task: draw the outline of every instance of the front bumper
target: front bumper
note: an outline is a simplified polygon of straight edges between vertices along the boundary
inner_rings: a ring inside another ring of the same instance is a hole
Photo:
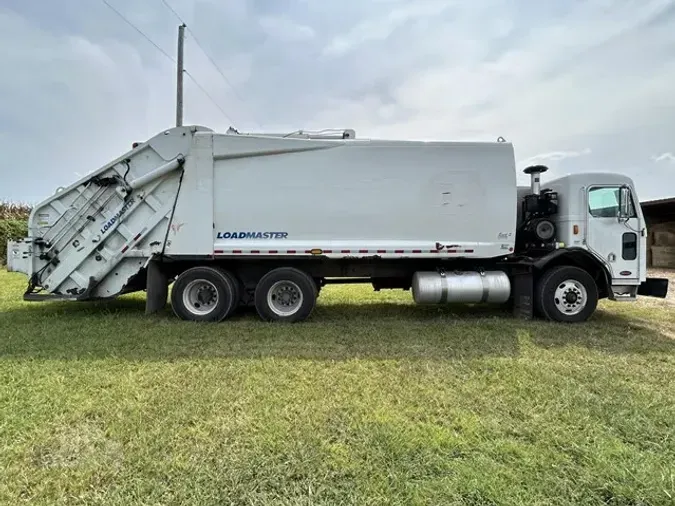
[[[667,296],[669,285],[669,280],[666,278],[647,278],[645,282],[641,283],[638,288],[638,295],[643,296],[647,296],[660,298],[664,298]]]

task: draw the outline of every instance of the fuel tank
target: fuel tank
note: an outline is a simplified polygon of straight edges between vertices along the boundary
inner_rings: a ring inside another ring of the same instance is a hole
[[[464,272],[416,272],[413,277],[412,284],[412,292],[414,301],[418,304],[486,303],[504,303],[509,299],[511,288],[509,277],[503,271],[489,271],[482,273],[471,271]]]

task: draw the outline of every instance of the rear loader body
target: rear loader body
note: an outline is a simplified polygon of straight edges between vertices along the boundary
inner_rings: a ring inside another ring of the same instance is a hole
[[[542,191],[539,179],[546,167],[531,167],[532,187],[517,188],[513,146],[505,142],[435,142],[356,139],[353,132],[273,134],[216,133],[205,127],[176,127],[163,132],[40,203],[31,213],[28,238],[8,244],[9,269],[27,274],[29,282],[25,300],[65,299],[90,300],[115,297],[132,291],[147,290],[149,313],[160,309],[166,301],[168,284],[173,282],[171,302],[175,313],[184,319],[218,321],[228,318],[242,305],[254,306],[264,320],[299,321],[309,317],[323,285],[341,282],[369,283],[376,289],[410,289],[416,304],[510,303],[518,316],[540,315],[556,321],[583,321],[592,314],[598,299],[635,300],[638,294],[665,296],[666,281],[646,279],[646,228],[631,179],[614,174],[579,174],[550,181]]]

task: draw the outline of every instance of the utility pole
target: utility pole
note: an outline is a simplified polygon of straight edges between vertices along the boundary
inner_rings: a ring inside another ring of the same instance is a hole
[[[176,100],[176,126],[183,126],[183,85],[184,63],[184,36],[185,24],[179,25],[177,52],[177,84],[176,93],[177,91]]]

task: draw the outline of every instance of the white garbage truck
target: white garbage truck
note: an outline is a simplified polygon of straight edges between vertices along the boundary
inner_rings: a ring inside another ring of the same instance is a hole
[[[264,321],[298,322],[310,317],[322,287],[332,283],[367,283],[375,289],[409,289],[416,304],[508,304],[516,317],[579,323],[591,317],[600,299],[635,301],[639,295],[666,297],[667,279],[647,278],[645,222],[632,179],[615,173],[576,173],[541,183],[544,166],[527,167],[531,186],[518,186],[513,144],[500,139],[493,142],[382,140],[357,138],[352,129],[313,132],[267,133],[216,132],[203,126],[183,126],[162,131],[145,142],[133,143],[130,151],[47,198],[31,211],[28,237],[8,244],[8,268],[28,275],[24,301],[106,299],[145,290],[147,314],[162,310],[169,298],[176,317],[197,321],[224,321],[242,307],[253,307]]]

